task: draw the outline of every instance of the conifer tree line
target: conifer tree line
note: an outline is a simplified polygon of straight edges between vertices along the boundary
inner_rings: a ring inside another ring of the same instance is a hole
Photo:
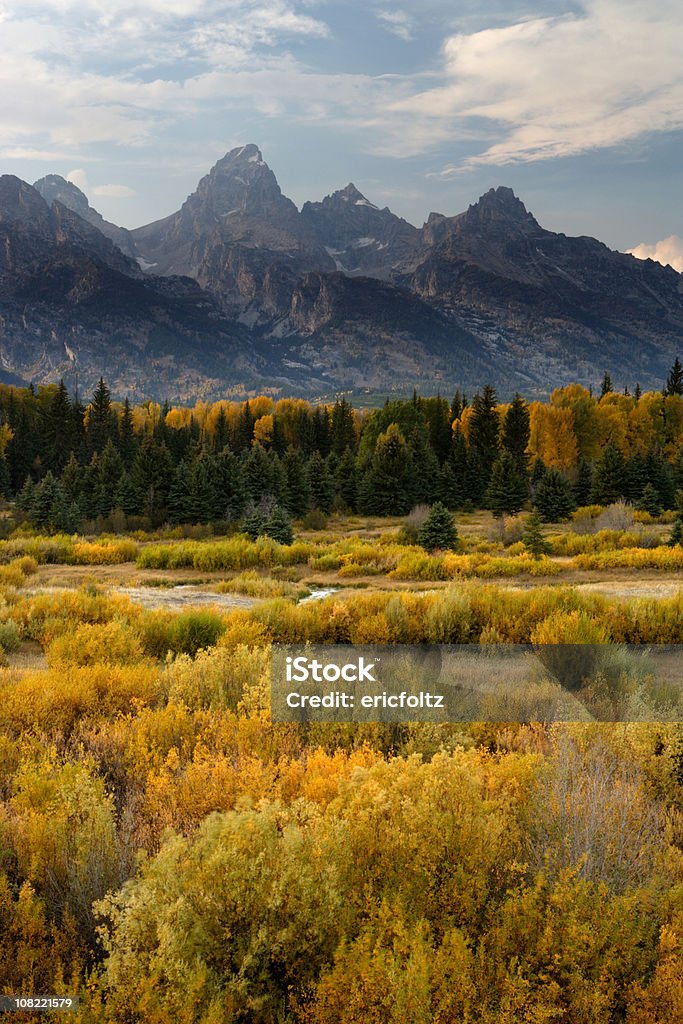
[[[112,529],[161,524],[239,523],[253,536],[266,530],[284,541],[291,535],[290,521],[317,509],[324,516],[337,509],[378,516],[405,514],[416,505],[440,503],[451,511],[489,508],[498,517],[533,507],[545,522],[565,518],[578,506],[628,501],[654,515],[676,506],[676,493],[683,488],[683,370],[677,358],[661,392],[615,393],[606,374],[600,396],[577,384],[555,390],[548,402],[527,401],[518,393],[510,403],[500,405],[494,388],[488,384],[470,399],[457,391],[451,402],[440,396],[388,400],[381,409],[357,410],[344,397],[333,404],[314,406],[299,398],[274,401],[265,395],[243,402],[198,403],[195,409],[114,401],[102,378],[87,405],[61,383],[36,389],[0,385],[0,494],[16,503],[39,528],[73,531],[83,524],[106,519]]]

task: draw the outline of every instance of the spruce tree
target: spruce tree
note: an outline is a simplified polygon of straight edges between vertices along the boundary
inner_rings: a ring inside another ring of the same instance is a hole
[[[601,388],[600,398],[604,397],[608,394],[613,392],[613,386],[611,377],[609,373],[605,372],[602,383]]]
[[[240,461],[230,449],[226,447],[216,456],[215,463],[216,478],[214,520],[226,520],[230,522],[238,520],[242,515],[248,500],[247,489]]]
[[[294,447],[290,446],[283,459],[283,466],[286,477],[286,483],[284,499],[284,505],[291,516],[298,517],[304,515],[310,506],[311,496],[307,472],[300,454]]]
[[[508,451],[512,457],[519,474],[525,478],[528,473],[529,459],[528,448],[530,436],[530,415],[528,405],[517,392],[506,414],[503,423],[501,439],[502,448]]]
[[[330,513],[333,505],[335,492],[334,483],[328,471],[326,463],[320,452],[315,451],[308,463],[307,474],[311,505],[326,514]]]
[[[658,492],[652,484],[648,483],[644,489],[638,503],[638,508],[649,513],[652,517],[658,517],[662,511],[662,507]]]
[[[71,403],[64,381],[62,379],[53,395],[46,413],[44,440],[44,456],[45,462],[54,472],[60,475],[75,447],[73,432],[73,423]]]
[[[88,409],[87,434],[88,451],[92,454],[102,451],[112,436],[114,428],[114,422],[111,404],[111,398],[109,390],[102,377],[101,377],[95,389],[92,401]]]
[[[427,429],[430,448],[437,460],[437,468],[443,464],[449,455],[452,438],[452,423],[449,404],[445,399],[440,396],[423,399],[422,407]]]
[[[671,546],[683,546],[683,490],[679,490],[676,495],[676,513],[668,543]]]
[[[287,545],[291,544],[293,540],[293,534],[291,521],[281,506],[275,505],[265,522],[263,528],[264,533],[279,543]]]
[[[430,444],[427,432],[424,427],[416,427],[412,432],[409,439],[409,450],[414,470],[412,480],[412,504],[430,504],[438,496],[439,477],[440,469],[438,460]]]
[[[137,497],[135,489],[129,473],[125,469],[119,480],[117,488],[114,497],[114,505],[115,509],[120,509],[127,517],[136,514],[139,509]]]
[[[257,442],[251,448],[247,454],[242,457],[242,469],[248,498],[255,503],[266,497],[270,497],[275,501],[280,500],[283,495],[286,484],[285,473],[278,457],[273,452],[268,452]]]
[[[337,464],[335,475],[336,483],[336,492],[343,507],[352,512],[356,511],[357,507],[358,493],[356,457],[353,450],[349,447],[342,454]]]
[[[494,462],[498,456],[499,444],[499,420],[496,404],[496,393],[491,385],[486,385],[481,394],[476,395],[472,404],[472,411],[469,422],[469,453],[468,451],[470,497],[475,504],[481,504],[488,487]]]
[[[515,514],[522,509],[527,498],[527,484],[518,464],[509,450],[504,450],[499,457],[493,467],[491,478],[486,497],[487,505],[496,517]]]
[[[404,437],[397,425],[392,423],[377,439],[374,453],[361,479],[359,487],[359,507],[365,514],[378,515],[402,515],[407,513],[412,506],[413,485],[413,466],[411,454]]]
[[[448,510],[441,502],[437,502],[431,507],[428,517],[418,531],[418,544],[428,551],[441,550],[452,550],[456,548],[458,543],[458,535],[452,514]]]
[[[573,489],[574,501],[577,507],[584,507],[589,505],[592,487],[593,473],[590,464],[587,460],[583,459],[578,463],[577,474]]]
[[[548,468],[537,487],[534,496],[534,505],[543,521],[550,522],[563,520],[568,518],[576,507],[574,496],[570,482],[558,470]]]
[[[11,481],[8,463],[4,453],[0,457],[0,497],[6,500],[8,499],[11,493]]]
[[[664,394],[668,396],[678,395],[683,397],[683,368],[679,357],[676,357],[667,378]]]
[[[118,449],[124,466],[126,470],[130,470],[134,461],[136,449],[136,441],[132,411],[129,399],[127,396],[124,402],[123,410],[118,422]]]
[[[115,502],[114,496],[124,469],[122,458],[110,439],[99,457],[98,464],[98,489],[100,506],[98,512],[102,515],[106,515],[113,509]]]
[[[596,504],[608,505],[617,502],[623,498],[625,487],[625,461],[622,452],[611,440],[606,446],[602,456],[595,467],[591,497],[591,501]]]
[[[450,509],[458,509],[464,506],[468,484],[468,454],[466,441],[458,423],[454,431],[449,454],[440,474],[440,500]]]
[[[157,441],[154,437],[148,435],[142,442],[137,451],[131,473],[131,479],[137,495],[139,506],[153,521],[159,519],[164,511],[169,490],[173,480],[173,468],[166,445]]]
[[[550,552],[550,546],[543,536],[541,518],[537,512],[532,512],[527,518],[523,538],[523,542],[527,551],[537,559]]]
[[[347,449],[354,449],[356,442],[353,411],[347,400],[343,398],[336,402],[332,410],[331,433],[332,452],[341,457]]]
[[[219,452],[229,443],[229,432],[227,420],[224,408],[221,404],[215,425],[213,443],[215,449]]]

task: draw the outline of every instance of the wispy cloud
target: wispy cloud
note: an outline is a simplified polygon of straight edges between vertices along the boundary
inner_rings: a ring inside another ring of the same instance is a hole
[[[334,127],[351,134],[358,149],[384,156],[407,157],[449,147],[454,156],[437,172],[446,177],[484,165],[498,166],[559,158],[633,142],[650,134],[683,129],[683,10],[679,0],[584,0],[576,12],[503,24],[498,10],[495,27],[448,35],[438,52],[425,56],[423,70],[401,75],[384,66],[375,74],[329,70],[322,51],[334,41],[323,17],[326,7],[311,0],[149,0],[143,6],[135,0],[4,0],[3,59],[0,65],[0,98],[9,97],[0,114],[0,153],[73,153],[72,162],[90,160],[104,146],[130,152],[167,144],[179,126],[195,124],[199,116],[221,118],[231,134],[230,112],[240,110],[276,120]],[[368,9],[366,21],[409,41],[420,16],[414,4]],[[301,56],[301,46],[317,42],[321,50]]]
[[[651,259],[664,265],[669,265],[683,274],[683,238],[673,234],[667,238],[651,244],[641,243],[627,252],[640,259]]]
[[[413,37],[413,32],[414,26],[412,17],[405,11],[397,10],[395,11],[381,11],[377,13],[377,19],[384,28],[392,34],[405,41],[410,41]]]
[[[533,19],[468,34],[456,34],[445,40],[443,76],[439,84],[398,102],[391,111],[420,121],[419,141],[431,136],[436,142],[456,136],[460,126],[480,123],[496,130],[496,141],[465,161],[464,167],[480,164],[501,165],[570,156],[596,149],[618,145],[649,133],[683,128],[683,11],[678,0],[659,0],[655,5],[633,0],[585,0],[580,13]],[[446,168],[446,173],[457,173],[463,163]]]
[[[137,191],[126,185],[113,183],[91,186],[89,182],[87,173],[84,168],[75,168],[67,173],[66,178],[80,189],[88,196],[92,195],[94,196],[112,199],[124,199],[137,195]]]

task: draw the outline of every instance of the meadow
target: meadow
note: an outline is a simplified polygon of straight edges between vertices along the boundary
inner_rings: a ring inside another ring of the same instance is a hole
[[[22,527],[0,543],[0,986],[2,992],[79,994],[74,1021],[293,1024],[561,1022],[565,1024],[667,1024],[680,1018],[683,990],[683,736],[676,722],[275,724],[268,713],[271,643],[683,644],[682,548],[668,544],[672,518],[593,507],[542,528],[549,554],[534,555],[524,547],[524,516],[499,520],[484,512],[458,514],[456,550],[430,553],[414,543],[407,520],[341,515],[312,530],[298,522],[292,544],[189,527],[120,536],[41,535]],[[127,594],[180,589],[181,609],[153,608]]]

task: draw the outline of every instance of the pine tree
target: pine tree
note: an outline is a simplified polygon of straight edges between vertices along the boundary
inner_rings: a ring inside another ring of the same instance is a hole
[[[534,505],[543,520],[547,522],[554,522],[569,518],[576,507],[571,484],[561,473],[554,469],[548,469],[535,490]]]
[[[264,524],[263,531],[265,534],[281,544],[290,545],[293,540],[293,534],[291,521],[281,506],[275,505]]]
[[[326,463],[320,452],[315,451],[308,463],[307,474],[311,505],[326,514],[331,511],[334,500],[334,494],[335,490],[333,481],[328,471]]]
[[[343,506],[351,512],[356,511],[358,496],[357,471],[356,458],[352,449],[348,447],[341,456],[337,464],[335,475],[337,495]]]
[[[224,408],[225,407],[221,406],[216,420],[214,434],[214,448],[220,452],[229,442],[229,432],[227,420]]]
[[[328,456],[331,450],[331,424],[330,415],[326,407],[317,407],[314,411],[312,419],[313,435],[313,443],[315,450],[321,454],[324,459]]]
[[[604,397],[608,394],[613,392],[613,386],[611,377],[609,373],[605,372],[602,383],[601,388],[600,398]]]
[[[523,537],[523,542],[528,552],[538,559],[543,555],[548,554],[550,550],[550,546],[543,536],[542,529],[541,518],[537,512],[532,512],[528,517],[526,521]]]
[[[262,498],[269,497],[278,502],[283,497],[286,486],[286,478],[281,462],[274,453],[266,451],[260,444],[256,443],[242,459],[242,467],[247,495],[253,502],[258,503]]]
[[[424,427],[416,427],[412,432],[409,439],[409,449],[414,470],[412,480],[412,504],[430,503],[436,499],[439,485],[439,462],[430,444],[427,432]]]
[[[233,445],[236,451],[244,451],[250,449],[252,444],[255,419],[252,413],[249,401],[246,401],[243,406],[238,419]]]
[[[622,452],[611,440],[606,446],[602,456],[595,467],[591,500],[594,504],[608,505],[623,499],[625,486],[625,461]]]
[[[645,461],[647,481],[654,487],[661,505],[666,508],[673,508],[675,503],[675,492],[674,477],[671,466],[655,449],[649,449]]]
[[[133,515],[137,513],[139,508],[135,489],[129,473],[125,469],[120,478],[114,497],[114,508],[119,509],[127,516]]]
[[[638,508],[649,513],[652,517],[658,517],[662,511],[662,507],[657,490],[651,483],[648,483],[644,489],[638,504]]]
[[[136,441],[132,411],[129,399],[127,396],[124,402],[123,410],[118,422],[118,449],[124,466],[126,470],[130,470],[134,461],[136,449]]]
[[[455,392],[450,409],[450,416],[451,424],[460,419],[464,407],[462,397],[459,389]]]
[[[332,450],[336,455],[341,457],[347,449],[355,449],[356,439],[352,406],[343,398],[336,402],[332,410],[331,433]]]
[[[678,395],[683,397],[683,368],[679,357],[676,357],[667,378],[664,394],[668,396]]]
[[[637,382],[634,391],[634,398],[637,403],[642,396],[642,390],[640,384]]]
[[[438,463],[437,468],[445,462],[450,452],[452,437],[452,430],[450,412],[450,408],[447,401],[440,396],[424,399],[422,403],[423,414],[426,422],[430,449],[434,454]]]
[[[522,509],[527,498],[527,484],[513,456],[509,450],[504,450],[499,457],[493,467],[491,478],[486,497],[487,505],[496,517],[515,514]]]
[[[453,434],[450,453],[440,473],[440,500],[450,509],[458,509],[464,507],[466,490],[468,483],[468,455],[466,441],[458,423]]]
[[[90,453],[98,453],[102,451],[112,436],[114,428],[114,422],[111,404],[111,398],[109,390],[102,377],[101,377],[94,391],[93,398],[88,410],[87,435],[88,448]]]
[[[0,497],[6,500],[8,499],[11,493],[11,482],[9,468],[7,460],[3,453],[0,457]]]
[[[407,513],[412,506],[413,484],[413,467],[412,458],[404,437],[397,425],[393,423],[378,437],[373,456],[360,481],[358,500],[361,511],[373,515],[402,515]]]
[[[248,494],[241,463],[232,451],[226,447],[215,458],[216,485],[214,494],[216,502],[213,513],[213,519],[218,520],[236,521],[241,517],[248,501]]]
[[[428,517],[418,531],[418,544],[428,551],[441,550],[452,550],[456,548],[458,543],[458,534],[452,515],[441,502],[437,502],[431,507]]]
[[[153,437],[148,435],[142,442],[136,454],[131,473],[132,482],[137,494],[139,506],[153,521],[160,518],[165,507],[168,494],[173,478],[173,469],[168,450],[164,444],[159,442]]]
[[[468,458],[470,497],[475,504],[481,503],[489,485],[493,465],[498,456],[499,419],[496,407],[496,393],[492,386],[486,384],[481,394],[476,395],[472,404],[472,411],[469,423],[469,447]]]
[[[577,470],[577,476],[574,484],[573,491],[574,501],[577,507],[584,507],[589,504],[591,495],[593,475],[591,467],[587,460],[582,459],[579,463]]]
[[[530,436],[530,415],[528,405],[517,392],[505,416],[502,429],[501,443],[503,448],[511,454],[519,474],[526,478],[528,473],[529,459],[528,447]]]
[[[67,500],[70,504],[79,502],[81,495],[83,483],[83,470],[78,462],[74,453],[72,453],[65,467],[60,479],[61,484]]]
[[[683,546],[683,490],[679,490],[676,495],[676,513],[668,543],[671,546]]]
[[[54,473],[60,474],[64,468],[74,448],[73,423],[71,403],[64,381],[62,379],[53,395],[46,413],[45,427],[43,444],[45,461]]]
[[[307,472],[299,452],[290,445],[283,459],[283,466],[286,477],[286,484],[284,502],[285,507],[292,516],[298,517],[304,515],[310,506],[311,496]]]
[[[99,514],[106,515],[111,511],[115,503],[114,497],[124,468],[122,458],[110,439],[103,450],[98,461],[98,489],[100,496]]]

